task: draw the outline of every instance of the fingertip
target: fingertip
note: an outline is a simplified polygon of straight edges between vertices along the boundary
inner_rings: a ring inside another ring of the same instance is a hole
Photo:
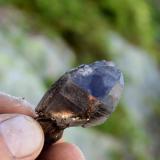
[[[73,144],[66,142],[61,141],[59,142],[54,144],[50,146],[50,148],[41,155],[40,160],[42,159],[45,160],[63,160],[61,159],[70,160],[85,160],[84,156],[80,149],[74,144]]]
[[[25,115],[15,114],[14,117],[12,113],[10,118],[9,119],[9,115],[4,117],[7,117],[7,119],[0,122],[0,134],[3,139],[5,144],[3,145],[7,147],[11,154],[14,158],[22,159],[23,157],[28,159],[34,159],[37,157],[41,150],[43,146],[44,142],[44,137],[43,132],[40,126],[35,120],[28,116]]]
[[[85,160],[84,156],[82,152],[77,145],[70,143],[62,141],[60,142],[58,143],[60,144],[53,144],[54,147],[55,145],[55,149],[56,147],[59,153],[60,153],[59,156],[63,156],[58,158],[60,159],[56,159],[58,160],[61,160],[62,158],[64,155],[64,159],[69,160],[76,160],[74,159],[79,160]],[[61,154],[61,150],[63,151],[63,155]]]
[[[23,98],[19,97],[15,97],[2,92],[0,92],[0,112],[1,114],[6,113],[16,113],[23,114],[33,117],[37,116],[36,115],[33,109],[34,108],[32,104],[31,104]]]

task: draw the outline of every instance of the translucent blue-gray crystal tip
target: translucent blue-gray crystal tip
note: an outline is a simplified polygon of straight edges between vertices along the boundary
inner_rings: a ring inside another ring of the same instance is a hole
[[[124,83],[123,76],[120,70],[115,66],[113,62],[108,62],[104,60],[102,61],[97,61],[91,64],[87,65],[80,66],[77,71],[73,73],[72,78],[72,79],[76,85],[77,84],[80,87],[88,92],[93,96],[97,98],[105,103],[109,103],[111,106],[110,96],[113,96],[119,99],[120,93],[118,92],[121,92],[123,87],[124,87]],[[114,93],[115,95],[115,96],[113,95]]]

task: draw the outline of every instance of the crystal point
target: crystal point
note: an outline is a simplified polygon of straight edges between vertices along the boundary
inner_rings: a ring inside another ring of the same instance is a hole
[[[55,82],[42,98],[40,102],[36,108],[36,112],[38,113],[39,117],[38,116],[39,121],[43,127],[46,131],[45,133],[47,136],[52,138],[52,141],[56,141],[61,134],[62,134],[62,130],[68,127],[73,126],[77,126],[79,125],[85,127],[93,126],[99,124],[103,123],[115,109],[115,105],[116,106],[120,98],[120,96],[124,87],[124,83],[123,76],[121,72],[114,64],[115,63],[104,61],[97,61],[91,64],[82,65],[65,73],[59,80]],[[55,133],[52,136],[51,133]]]

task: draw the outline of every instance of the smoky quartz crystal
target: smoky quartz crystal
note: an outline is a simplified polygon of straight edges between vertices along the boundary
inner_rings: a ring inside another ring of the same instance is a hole
[[[104,61],[97,61],[91,64],[80,65],[80,66],[67,72],[58,80],[53,84],[43,97],[36,108],[37,115],[38,115],[37,119],[40,123],[44,131],[46,143],[52,143],[56,141],[61,138],[64,129],[68,127],[74,126],[78,126],[87,127],[94,126],[103,123],[110,115],[114,111],[117,104],[120,98],[120,96],[124,87],[124,82],[122,72],[111,62]]]

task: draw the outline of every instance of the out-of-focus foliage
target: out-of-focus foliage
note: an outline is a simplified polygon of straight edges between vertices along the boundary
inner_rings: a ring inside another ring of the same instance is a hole
[[[103,59],[112,59],[117,63],[124,73],[126,85],[123,98],[121,103],[108,121],[103,125],[96,127],[95,130],[100,131],[102,135],[94,133],[86,138],[81,129],[78,137],[82,133],[84,140],[75,139],[85,153],[94,158],[104,160],[102,157],[106,157],[112,160],[127,159],[146,160],[155,159],[160,156],[159,150],[160,146],[160,133],[159,129],[160,115],[159,103],[160,89],[159,83],[160,77],[156,63],[159,65],[160,57],[158,53],[160,50],[159,44],[160,40],[160,2],[156,0],[91,0],[9,0],[0,0],[0,66],[0,82],[1,80],[0,90],[4,90],[16,95],[22,94],[30,92],[30,88],[34,88],[37,91],[39,87],[39,93],[42,93],[44,87],[48,87],[54,80],[68,68],[81,63],[88,63],[94,60]],[[32,81],[31,85],[18,91],[16,84],[27,86],[28,81],[27,76]],[[103,149],[88,152],[89,148],[95,149],[94,144],[100,145]],[[32,100],[34,92],[27,97]],[[33,102],[37,102],[38,93],[33,100]],[[90,139],[95,142],[88,142],[90,146],[87,149],[87,143]],[[122,38],[117,38],[114,33],[118,34]],[[98,151],[98,157],[95,156]],[[68,134],[73,139],[72,135]],[[111,143],[107,144],[108,140]],[[155,55],[157,61],[155,62]]]
[[[35,30],[43,29],[50,35],[55,34],[59,34],[75,49],[77,54],[80,53],[81,55],[78,56],[79,61],[85,62],[82,55],[89,54],[88,52],[92,51],[92,56],[89,56],[87,61],[95,59],[104,57],[104,52],[106,52],[105,38],[107,34],[107,30],[113,29],[119,32],[128,39],[132,42],[141,46],[148,49],[153,50],[155,39],[154,33],[155,27],[152,21],[152,10],[150,4],[145,0],[102,0],[98,1],[82,0],[60,0],[36,0],[32,1],[30,0],[26,1],[16,0],[1,0],[1,4],[12,4],[23,11],[27,13],[33,23],[37,23],[37,27]]]

